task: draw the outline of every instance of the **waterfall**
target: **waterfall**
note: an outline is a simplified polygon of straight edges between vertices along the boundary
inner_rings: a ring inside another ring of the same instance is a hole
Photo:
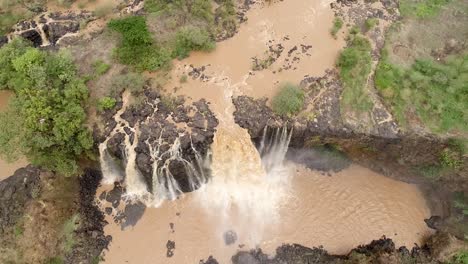
[[[270,138],[266,127],[260,150],[257,150],[251,140],[247,130],[238,127],[227,130],[218,128],[212,147],[211,179],[197,194],[200,203],[206,209],[207,213],[214,213],[218,218],[221,214],[221,229],[233,228],[242,233],[249,234],[251,243],[260,242],[263,232],[263,227],[276,223],[279,219],[279,209],[282,202],[284,202],[288,191],[291,172],[283,163],[291,135],[287,128],[276,129]],[[233,219],[240,219],[244,219],[240,222],[233,222]],[[243,217],[230,217],[233,215],[238,215]],[[251,226],[255,226],[255,230],[252,230]]]

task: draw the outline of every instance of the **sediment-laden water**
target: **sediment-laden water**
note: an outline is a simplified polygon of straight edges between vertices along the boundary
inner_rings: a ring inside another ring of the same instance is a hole
[[[255,3],[248,13],[248,20],[234,37],[218,44],[216,50],[210,53],[195,52],[187,59],[175,63],[166,91],[172,94],[187,96],[194,101],[203,98],[207,100],[219,121],[209,157],[201,157],[210,168],[211,176],[195,175],[191,180],[202,187],[191,193],[181,194],[175,181],[156,163],[153,167],[153,194],[147,193],[138,177],[132,154],[135,147],[127,134],[125,140],[125,174],[120,176],[115,172],[103,145],[100,149],[104,176],[109,182],[124,178],[123,183],[130,191],[130,200],[148,205],[137,222],[123,229],[114,220],[119,218],[115,210],[107,217],[110,224],[105,227],[106,234],[113,236],[109,250],[105,252],[105,263],[195,263],[212,255],[221,263],[230,263],[230,257],[241,249],[245,250],[259,246],[270,254],[283,243],[298,243],[309,247],[322,245],[331,253],[344,254],[354,247],[385,235],[394,239],[397,245],[412,247],[430,233],[423,220],[431,215],[422,194],[416,186],[392,180],[357,165],[352,165],[337,173],[325,174],[284,160],[291,131],[279,130],[257,150],[251,141],[248,132],[234,123],[232,96],[243,95],[271,98],[281,81],[297,83],[307,76],[319,76],[332,67],[344,42],[342,38],[334,39],[330,36],[333,14],[328,1],[288,0],[270,4]],[[253,70],[254,58],[261,59],[270,56],[276,58],[267,69]],[[180,159],[176,146],[167,153],[173,158]],[[119,118],[117,130],[122,131],[128,124]],[[150,146],[154,161],[159,154],[155,146]],[[189,76],[187,83],[179,81],[183,75]],[[138,136],[137,126],[133,132]],[[103,209],[110,205],[103,203]]]

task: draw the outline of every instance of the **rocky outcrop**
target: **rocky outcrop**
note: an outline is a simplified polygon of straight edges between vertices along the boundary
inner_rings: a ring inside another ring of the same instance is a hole
[[[412,263],[422,263],[427,264],[434,263],[446,263],[447,258],[441,258],[433,253],[450,248],[459,250],[464,247],[453,247],[453,244],[437,244],[429,243],[421,247],[415,246],[410,250],[405,247],[396,248],[395,244],[391,239],[383,237],[366,245],[359,246],[345,255],[332,255],[322,248],[310,248],[295,244],[287,244],[277,248],[275,256],[270,256],[264,253],[259,249],[248,251],[240,251],[232,257],[233,264],[281,264],[285,263],[306,264],[316,263],[319,264],[332,264],[373,263],[385,263],[389,264]],[[438,234],[433,238],[437,240],[439,236],[450,236],[446,234]],[[209,261],[200,263],[216,263],[214,259],[209,259]],[[456,251],[451,251],[452,255]]]
[[[35,47],[54,45],[58,44],[63,39],[76,33],[80,30],[80,25],[89,21],[95,19],[91,12],[84,11],[74,12],[69,11],[67,12],[44,13],[32,20],[20,22],[13,27],[11,32],[7,37],[8,41],[17,36],[20,36],[31,41]]]
[[[0,182],[0,238],[5,236],[6,233],[11,231],[19,220],[23,216],[26,205],[29,201],[35,199],[39,192],[41,187],[40,177],[40,170],[30,165],[24,168],[19,169],[10,177]]]
[[[197,173],[203,173],[204,168],[197,165],[197,157],[205,157],[213,138],[218,121],[209,108],[209,104],[204,99],[191,104],[185,103],[184,98],[170,98],[155,92],[147,90],[144,95],[145,101],[141,105],[129,107],[119,116],[126,121],[131,128],[125,128],[121,131],[111,135],[107,142],[107,147],[111,155],[123,161],[125,150],[125,134],[129,135],[132,143],[135,138],[139,140],[136,147],[136,166],[145,178],[150,192],[152,187],[152,173],[156,162],[160,166],[166,166],[184,192],[192,191],[189,181],[185,164],[182,159],[196,165]],[[108,121],[109,126],[115,126],[114,122]],[[178,155],[181,159],[171,159]],[[105,131],[112,131],[106,127]],[[135,135],[133,131],[137,131],[137,137]]]
[[[100,171],[92,169],[86,169],[84,173],[79,179],[79,194],[77,204],[78,208],[76,210],[81,218],[80,226],[75,232],[75,243],[70,253],[65,258],[65,263],[93,263],[100,258],[99,257],[104,249],[106,249],[111,240],[111,237],[104,234],[104,226],[106,223],[102,212],[96,204],[95,199],[96,191],[102,178],[102,175]]]

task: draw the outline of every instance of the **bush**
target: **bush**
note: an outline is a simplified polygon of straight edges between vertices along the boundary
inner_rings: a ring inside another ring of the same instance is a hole
[[[468,95],[467,91],[468,75],[468,54],[455,57],[450,57],[444,62],[437,62],[428,59],[424,60],[418,60],[409,68],[401,68],[389,62],[385,53],[376,70],[376,75],[375,82],[378,89],[384,97],[391,105],[393,111],[398,121],[403,125],[407,125],[407,114],[416,114],[423,123],[435,132],[462,131],[468,131],[468,118],[466,110],[468,107]]]
[[[273,98],[272,103],[272,108],[275,113],[281,115],[286,116],[290,116],[299,112],[303,108],[304,102],[304,94],[302,90],[297,86],[293,84],[288,83],[281,85],[280,89],[277,95]]]
[[[108,64],[107,64],[101,60],[98,60],[94,62],[92,66],[93,66],[93,69],[96,76],[100,76],[104,74],[110,69],[110,65]]]
[[[16,95],[12,100],[7,111],[0,114],[0,123],[5,125],[0,126],[0,155],[8,160],[13,160],[23,154],[32,163],[66,175],[76,174],[78,166],[75,160],[92,148],[93,144],[91,134],[84,125],[86,118],[84,103],[88,96],[88,91],[83,79],[78,76],[75,66],[71,58],[65,54],[50,54],[28,46],[24,40],[16,39],[0,49],[0,62],[3,68],[0,74],[0,86],[15,91]]]
[[[111,97],[115,97],[120,96],[121,93],[126,89],[127,89],[134,95],[138,95],[143,89],[144,85],[146,81],[142,75],[138,73],[128,73],[126,74],[117,76],[113,81],[112,84]]]
[[[184,58],[188,56],[190,51],[197,50],[209,51],[215,49],[215,44],[207,31],[199,28],[193,27],[185,27],[178,31],[175,38],[173,51],[172,56],[180,59]]]
[[[371,47],[369,41],[364,37],[356,34],[350,41],[349,46],[342,51],[337,62],[340,72],[340,78],[344,85],[344,89],[342,95],[342,107],[345,109],[353,109],[359,111],[369,111],[373,105],[365,89],[367,84],[367,80],[371,70]]]
[[[131,16],[126,18],[111,20],[108,24],[109,28],[122,34],[122,40],[115,52],[116,57],[121,63],[132,66],[137,70],[141,71],[146,70],[155,70],[168,65],[171,59],[169,54],[165,49],[161,48],[154,44],[146,25],[146,19],[141,16]]]
[[[331,30],[330,31],[331,35],[335,38],[336,38],[336,35],[340,29],[341,29],[343,25],[343,21],[340,19],[342,18],[336,17],[333,22],[333,26]]]
[[[116,99],[115,99],[111,97],[104,97],[100,99],[99,98],[98,105],[98,110],[101,111],[112,109],[114,108],[116,103]]]
[[[370,19],[366,19],[365,23],[365,27],[366,31],[370,30],[375,27],[375,26],[379,24],[379,20],[376,18],[368,18]]]
[[[414,17],[422,19],[428,18],[437,15],[441,8],[451,2],[453,0],[426,0],[422,1],[418,0],[400,0],[400,13],[405,17]]]
[[[454,255],[452,259],[449,263],[452,264],[468,264],[468,251],[466,250],[462,250]]]

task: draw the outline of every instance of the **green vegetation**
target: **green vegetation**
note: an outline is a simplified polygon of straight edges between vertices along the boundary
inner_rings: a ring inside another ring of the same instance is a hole
[[[30,0],[16,1],[0,0],[0,35],[3,35],[9,32],[14,25],[20,21],[23,20],[32,18],[36,13],[42,11],[42,5],[44,4],[42,0]]]
[[[92,65],[94,72],[96,76],[100,76],[104,74],[110,69],[110,65],[108,64],[107,64],[101,60],[96,60]]]
[[[280,90],[275,96],[272,101],[272,108],[275,113],[281,115],[286,116],[290,116],[295,114],[299,112],[303,108],[304,102],[304,92],[297,86],[293,84],[289,83],[285,83],[280,86]]]
[[[435,132],[461,131],[468,132],[468,55],[457,56],[448,58],[445,62],[437,62],[431,59],[417,60],[408,70],[389,63],[385,53],[377,68],[375,82],[378,89],[386,100],[390,103],[396,118],[402,125],[406,125],[409,121],[407,116],[416,114],[421,121]]]
[[[169,52],[165,49],[155,45],[146,25],[146,19],[141,16],[132,16],[120,19],[111,20],[108,24],[109,28],[122,34],[122,41],[115,51],[115,55],[119,62],[132,66],[137,70],[141,71],[146,70],[155,70],[168,65],[170,58]]]
[[[7,111],[0,114],[0,124],[6,124],[0,127],[0,156],[8,160],[14,160],[21,155],[26,156],[31,163],[42,166],[65,175],[71,175],[77,172],[78,166],[76,161],[79,157],[92,148],[93,144],[91,133],[84,126],[86,115],[84,109],[84,103],[88,96],[88,91],[83,79],[78,76],[72,60],[69,56],[63,53],[53,54],[30,47],[27,42],[18,39],[6,45],[0,49],[0,63],[2,67],[0,74],[0,88],[13,90],[16,95],[12,100]]]
[[[342,28],[343,24],[343,22],[341,18],[337,17],[336,16],[333,22],[333,26],[331,30],[330,31],[331,35],[335,38],[337,37],[336,35],[341,28]]]
[[[48,264],[63,264],[64,262],[62,258],[60,257],[53,257],[49,259],[45,262]]]
[[[113,81],[112,84],[112,89],[110,95],[112,97],[117,97],[126,89],[132,93],[132,94],[136,95],[142,91],[146,81],[142,75],[138,73],[133,73],[131,72],[126,74],[117,76]]]
[[[172,1],[162,0],[146,0],[145,3],[144,8],[147,12],[154,13],[161,12],[172,13],[176,12],[180,10],[184,10],[188,14],[196,18],[199,18],[207,20],[213,20],[213,15],[211,11],[211,1],[201,0],[194,0],[190,1],[184,0],[176,0]]]
[[[379,20],[376,18],[368,18],[370,19],[366,19],[365,23],[365,27],[366,31],[368,31],[372,29],[377,25],[379,24]]]
[[[448,4],[453,0],[426,0],[422,1],[418,0],[400,0],[400,13],[405,17],[413,17],[423,19],[431,17],[437,15],[443,6]]]
[[[348,47],[343,50],[339,57],[337,64],[340,71],[340,78],[344,85],[341,102],[344,109],[352,109],[358,111],[369,111],[373,105],[366,90],[367,82],[371,69],[371,46],[368,40],[364,37],[360,35],[351,35]]]
[[[115,99],[111,97],[104,97],[100,99],[99,98],[98,105],[98,110],[101,111],[112,109],[114,108],[116,103],[116,99]]]
[[[65,222],[62,231],[62,243],[63,251],[66,253],[70,252],[72,248],[75,243],[74,233],[79,226],[79,222],[80,218],[78,214],[75,214],[69,219]]]
[[[181,76],[179,80],[180,83],[186,83],[188,79],[188,76],[184,74],[184,75]]]
[[[468,264],[468,252],[467,250],[463,250],[454,255],[452,259],[449,263],[450,264]]]
[[[175,37],[174,50],[173,48],[172,56],[180,59],[184,58],[188,56],[190,51],[195,50],[211,51],[215,48],[215,44],[208,32],[202,29],[194,27],[184,27],[178,31]]]

